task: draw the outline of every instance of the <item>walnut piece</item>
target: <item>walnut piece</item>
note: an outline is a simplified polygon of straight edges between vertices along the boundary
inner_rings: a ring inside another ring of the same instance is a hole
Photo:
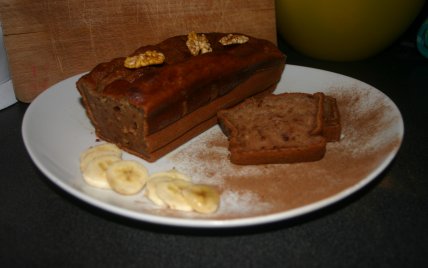
[[[246,36],[242,35],[237,35],[229,34],[229,35],[222,38],[218,41],[223,45],[241,44],[248,42],[247,41],[250,39]]]
[[[125,61],[124,66],[128,68],[138,68],[147,66],[152,65],[161,64],[164,62],[165,58],[164,54],[156,51],[147,51],[143,54],[131,57],[127,57]]]
[[[208,52],[212,52],[212,49],[208,40],[204,34],[198,36],[195,31],[193,31],[188,35],[188,39],[186,43],[186,44],[189,50],[193,56],[197,56],[200,51],[202,55],[203,54]]]

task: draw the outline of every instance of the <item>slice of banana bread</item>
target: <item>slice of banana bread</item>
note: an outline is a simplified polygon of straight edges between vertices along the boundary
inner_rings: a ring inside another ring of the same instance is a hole
[[[316,93],[312,95],[303,93],[285,93],[278,95],[272,95],[262,100],[251,98],[228,110],[223,110],[218,113],[218,117],[222,130],[229,138],[229,149],[231,153],[230,159],[232,163],[242,165],[272,164],[316,161],[322,159],[325,153],[327,138],[323,136],[324,93]]]

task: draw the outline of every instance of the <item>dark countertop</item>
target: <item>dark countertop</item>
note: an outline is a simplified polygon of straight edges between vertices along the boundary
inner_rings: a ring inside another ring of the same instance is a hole
[[[28,104],[18,103],[0,111],[0,147],[2,151],[0,159],[2,173],[0,192],[0,266],[5,267],[199,267],[421,267],[428,265],[428,172],[427,141],[428,61],[419,54],[415,45],[415,25],[402,38],[381,54],[367,60],[345,63],[323,61],[307,57],[289,48],[279,36],[279,48],[288,56],[287,63],[326,70],[349,76],[369,84],[383,92],[395,102],[404,117],[405,134],[401,149],[389,167],[373,182],[357,193],[329,207],[294,219],[253,227],[230,229],[191,229],[160,226],[132,220],[103,211],[79,200],[58,188],[39,171],[28,155],[22,140],[21,123]]]

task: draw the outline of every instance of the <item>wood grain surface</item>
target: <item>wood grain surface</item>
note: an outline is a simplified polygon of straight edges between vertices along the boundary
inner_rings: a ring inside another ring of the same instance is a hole
[[[118,1],[82,0],[0,0],[0,15],[6,48],[16,96],[20,101],[31,102],[36,96],[55,83],[70,77],[90,70],[99,63],[108,61],[115,57],[126,56],[141,46],[158,43],[169,37],[187,34],[194,30],[198,32],[238,32],[269,40],[276,44],[275,9],[274,0],[164,0],[160,1],[150,0],[122,0]]]

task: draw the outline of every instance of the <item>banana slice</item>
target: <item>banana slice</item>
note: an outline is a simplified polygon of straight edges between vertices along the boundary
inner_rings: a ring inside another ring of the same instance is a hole
[[[212,213],[216,211],[219,205],[220,199],[218,192],[212,187],[207,185],[190,185],[182,190],[182,194],[187,203],[196,211],[202,213]]]
[[[151,201],[157,205],[164,207],[167,207],[167,205],[158,195],[156,189],[157,185],[159,182],[170,181],[174,180],[179,179],[186,181],[191,182],[191,178],[175,169],[170,169],[172,170],[165,171],[161,171],[154,173],[150,176],[148,181],[146,185],[146,194],[145,194]]]
[[[146,196],[155,204],[159,206],[166,207],[167,207],[167,205],[158,195],[156,189],[158,183],[163,182],[169,182],[174,180],[170,177],[164,176],[158,176],[149,179],[146,184],[146,191],[145,196]]]
[[[87,154],[86,155],[82,160],[81,158],[80,167],[82,173],[83,173],[89,163],[90,162],[94,159],[100,156],[105,155],[118,155],[111,151],[94,151]]]
[[[166,181],[157,183],[156,190],[157,194],[171,209],[175,210],[188,211],[193,211],[192,207],[187,203],[182,194],[182,190],[188,186],[192,184],[192,183],[182,180],[174,180],[172,181]]]
[[[149,177],[148,171],[143,165],[136,161],[128,160],[122,160],[113,163],[108,166],[107,171],[107,175],[108,181],[111,187],[117,192],[121,194],[128,195],[133,195],[141,191],[144,187]]]
[[[83,173],[83,177],[86,182],[90,185],[96,187],[104,189],[112,189],[108,181],[107,174],[107,169],[110,164],[114,162],[122,160],[121,158],[115,155],[104,155],[96,158],[91,161],[87,166]]]
[[[173,169],[166,171],[162,171],[156,172],[151,175],[150,174],[150,179],[155,177],[159,177],[164,176],[169,177],[173,179],[180,179],[182,180],[191,182],[191,178],[188,176],[180,172],[175,169]]]
[[[86,150],[81,154],[80,159],[81,162],[88,154],[93,152],[96,151],[108,151],[113,153],[120,157],[122,156],[122,150],[114,144],[108,143],[100,145],[96,146],[95,146]]]

